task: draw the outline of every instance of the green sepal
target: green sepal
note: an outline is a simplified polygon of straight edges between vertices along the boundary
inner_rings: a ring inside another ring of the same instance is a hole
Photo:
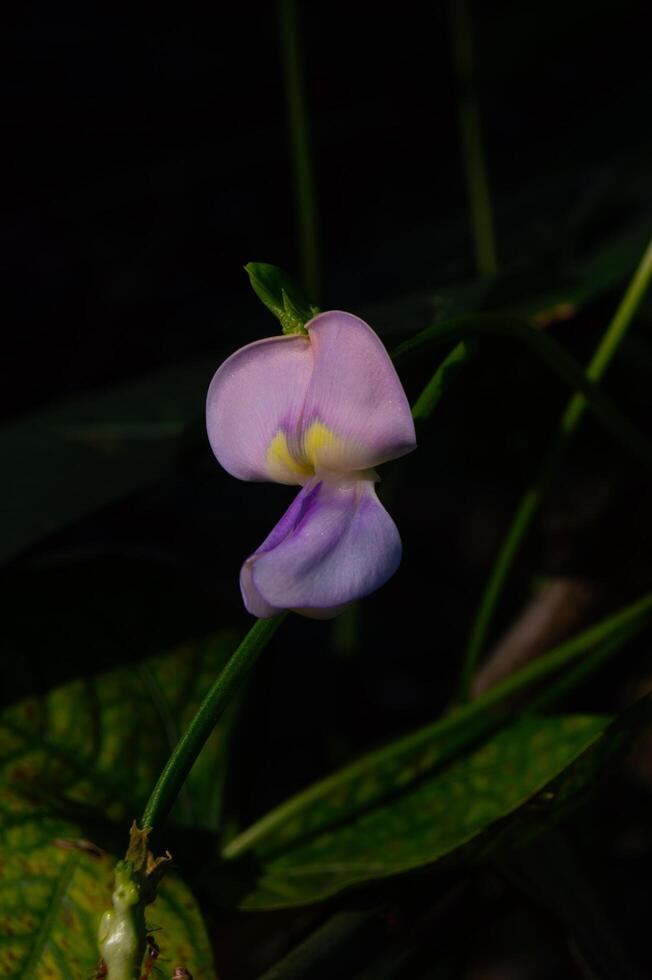
[[[245,268],[255,293],[263,303],[279,320],[284,334],[307,334],[305,324],[319,312],[319,308],[311,303],[299,285],[283,270],[273,265],[265,263],[248,263]]]

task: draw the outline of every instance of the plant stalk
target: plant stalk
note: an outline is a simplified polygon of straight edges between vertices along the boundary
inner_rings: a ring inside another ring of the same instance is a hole
[[[244,683],[260,654],[267,645],[288,613],[283,613],[271,619],[259,619],[251,628],[208,692],[193,719],[175,747],[152,792],[144,810],[140,824],[142,829],[159,826],[166,818],[199,754],[234,694]]]

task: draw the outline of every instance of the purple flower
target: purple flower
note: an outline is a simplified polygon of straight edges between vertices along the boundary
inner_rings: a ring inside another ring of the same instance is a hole
[[[264,619],[288,608],[319,619],[334,616],[350,602],[371,593],[389,579],[400,563],[401,543],[395,524],[375,495],[375,466],[410,452],[416,445],[414,426],[407,398],[383,344],[369,326],[360,319],[345,312],[321,312],[306,324],[308,335],[279,336],[252,343],[230,356],[214,375],[207,396],[207,430],[212,449],[225,470],[240,479],[269,481],[302,486],[298,496],[261,546],[244,563],[239,581],[247,610]]]

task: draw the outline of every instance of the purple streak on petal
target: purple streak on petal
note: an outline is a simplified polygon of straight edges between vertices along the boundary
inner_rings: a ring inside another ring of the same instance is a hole
[[[346,442],[343,447],[336,442],[327,443],[319,452],[318,466],[342,472],[366,469],[410,452],[416,445],[415,431],[410,409],[404,390],[384,346],[370,327],[359,318],[347,313],[335,311],[319,314],[307,324],[314,355],[314,369],[306,397],[303,420],[303,431],[307,430],[312,421],[319,420]]]
[[[313,479],[302,489],[276,526],[257,550],[256,555],[266,553],[275,549],[290,533],[298,531],[318,505],[319,492],[321,487],[321,482]]]
[[[252,572],[255,560],[258,556],[272,551],[303,523],[316,505],[321,483],[313,480],[302,489],[281,519],[254,554],[247,559],[241,568],[240,581],[241,591],[245,605],[248,611],[259,618],[269,618],[280,611],[280,607],[276,607],[267,602],[259,593],[253,581]]]
[[[310,614],[339,611],[340,607],[377,589],[394,573],[400,561],[401,543],[395,524],[378,500],[371,480],[344,479],[338,483],[313,480],[304,487],[279,523],[257,552],[248,559],[241,574],[241,585],[246,606],[255,616],[268,616],[281,609],[293,609]]]
[[[232,475],[245,480],[271,480],[295,484],[302,482],[290,470],[282,480],[277,472],[270,473],[267,454],[271,441],[281,427],[290,434],[299,429],[305,397],[313,369],[313,358],[310,341],[304,336],[280,336],[259,341],[242,348],[225,361],[214,376],[208,391],[206,415],[208,435],[212,449],[222,466]]]

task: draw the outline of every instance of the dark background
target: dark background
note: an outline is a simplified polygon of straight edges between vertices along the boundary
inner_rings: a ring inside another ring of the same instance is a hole
[[[10,420],[59,400],[197,358],[220,359],[244,343],[276,332],[277,324],[252,294],[242,267],[250,260],[271,262],[299,274],[293,198],[274,4],[109,8],[93,5],[17,5],[1,31],[5,137],[2,224],[3,409]],[[405,563],[393,581],[361,607],[355,651],[339,628],[294,619],[263,660],[248,696],[236,749],[231,805],[244,822],[367,746],[430,719],[452,696],[460,652],[484,579],[509,517],[551,434],[566,392],[531,356],[501,343],[484,353],[447,397],[413,458],[386,474],[392,509],[405,541]],[[299,4],[319,207],[324,281],[321,306],[362,312],[391,345],[454,307],[475,276],[460,155],[447,11],[443,4],[391,6],[337,2]],[[652,65],[642,3],[542,2],[473,3],[478,85],[502,272],[489,305],[510,307],[576,278],[587,257],[617,241],[632,247],[632,272],[652,207],[650,107]],[[200,420],[205,389],[197,392],[197,424],[173,473],[162,482],[63,529],[16,556],[4,574],[4,702],[75,675],[136,658],[223,625],[245,625],[236,581],[241,560],[261,542],[290,499],[285,488],[238,484],[221,472],[204,443]],[[649,484],[630,458],[589,421],[552,492],[514,577],[498,625],[506,625],[538,575],[583,576],[613,605],[649,585]],[[649,423],[649,312],[645,312],[609,376],[609,391],[643,428]],[[604,287],[552,334],[585,360],[605,327],[627,279],[610,284],[607,254]],[[590,710],[616,710],[623,672],[609,671],[576,701]],[[402,375],[412,399],[437,362],[407,365]],[[38,458],[25,479],[38,480]],[[648,669],[642,647],[637,672]],[[22,473],[4,477],[20,486]]]
[[[268,261],[298,272],[282,83],[273,3],[203,9],[201,5],[152,10],[138,5],[128,13],[98,6],[17,5],[2,32],[6,177],[3,183],[4,316],[12,349],[2,395],[10,413],[201,352],[216,353],[273,327],[251,298],[241,267],[250,260]],[[324,304],[355,308],[472,276],[445,6],[385,12],[374,3],[300,4],[323,244]],[[641,3],[479,3],[474,6],[478,83],[497,218],[500,255],[504,265],[525,264],[545,245],[563,255],[565,221],[584,198],[621,186],[623,205],[638,206],[632,181],[647,178],[649,62]]]

